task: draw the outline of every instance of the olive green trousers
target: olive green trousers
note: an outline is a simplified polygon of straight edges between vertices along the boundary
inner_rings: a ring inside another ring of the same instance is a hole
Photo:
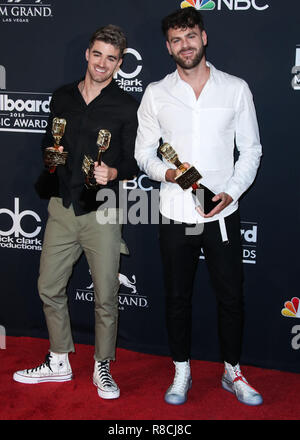
[[[120,253],[128,253],[126,246],[121,237],[121,230],[122,226],[118,220],[118,210],[110,208],[108,215],[110,223],[100,224],[97,220],[97,211],[75,217],[72,206],[65,208],[61,199],[52,197],[49,203],[48,210],[49,215],[45,231],[40,264],[40,272],[38,282],[39,295],[42,301],[50,340],[50,350],[59,353],[65,353],[74,351],[66,288],[75,263],[83,252],[87,259],[94,285],[95,313],[95,360],[114,360],[116,343],[118,319],[118,297],[119,281],[118,276],[120,257]]]

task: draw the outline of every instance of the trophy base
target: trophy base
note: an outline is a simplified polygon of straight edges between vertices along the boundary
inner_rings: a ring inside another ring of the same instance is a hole
[[[195,204],[200,207],[204,214],[207,214],[213,210],[220,202],[220,200],[216,202],[212,201],[212,199],[216,194],[214,193],[206,187],[200,184],[198,188],[192,190],[192,194]]]
[[[176,181],[183,190],[185,190],[189,188],[196,182],[200,180],[202,176],[201,175],[194,166],[192,166],[175,178]]]
[[[69,152],[60,152],[58,149],[54,148],[47,148],[44,152],[44,162],[46,166],[51,167],[55,167],[58,165],[65,165],[67,159],[68,153]]]

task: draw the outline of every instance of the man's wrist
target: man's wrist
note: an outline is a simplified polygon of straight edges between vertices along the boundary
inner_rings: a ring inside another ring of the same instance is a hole
[[[110,180],[115,180],[117,178],[118,174],[118,172],[116,168],[110,168],[110,176],[109,180],[112,181]]]

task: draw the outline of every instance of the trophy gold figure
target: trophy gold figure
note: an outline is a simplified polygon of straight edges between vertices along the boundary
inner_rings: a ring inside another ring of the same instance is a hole
[[[95,161],[89,156],[85,155],[83,160],[82,169],[85,175],[85,185],[87,189],[93,188],[97,188],[98,185],[94,176]],[[101,155],[109,148],[111,137],[111,133],[105,129],[101,129],[98,134],[97,141],[96,143],[98,147],[98,154],[96,160],[100,166],[101,160]]]
[[[55,171],[57,165],[65,165],[68,153],[63,151],[63,152],[59,150],[60,146],[60,141],[64,134],[66,125],[66,121],[64,118],[60,118],[54,117],[52,125],[52,133],[55,142],[53,147],[46,148],[44,152],[44,161],[45,165],[49,167],[49,172],[52,173]]]
[[[188,167],[190,168],[185,168],[183,164],[181,163],[177,154],[173,147],[168,143],[164,143],[159,147],[159,151],[164,158],[169,162],[175,165],[180,172],[180,174],[174,179],[184,191],[185,190],[192,187],[192,195],[196,206],[200,206],[205,213],[207,213],[213,209],[216,205],[216,202],[212,202],[212,198],[216,195],[206,187],[198,182],[202,177],[198,170],[193,166]]]

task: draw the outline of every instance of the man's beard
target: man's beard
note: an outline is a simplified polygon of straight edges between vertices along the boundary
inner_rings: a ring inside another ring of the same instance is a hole
[[[176,55],[172,54],[172,56],[174,60],[176,63],[177,64],[184,69],[191,69],[197,66],[201,61],[204,55],[205,51],[205,49],[203,45],[196,53],[194,59],[191,59],[185,60]],[[188,48],[184,50],[188,50],[190,48]]]

